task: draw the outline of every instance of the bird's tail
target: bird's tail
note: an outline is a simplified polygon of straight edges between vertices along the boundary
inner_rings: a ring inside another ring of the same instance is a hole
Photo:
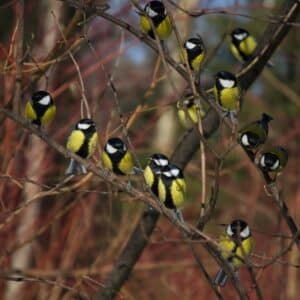
[[[86,174],[87,172],[86,168],[78,162],[72,158],[71,158],[70,162],[65,172],[66,175],[71,175],[69,174],[77,175]]]
[[[222,287],[225,286],[227,281],[228,277],[227,273],[221,268],[216,275],[214,280],[214,284]]]

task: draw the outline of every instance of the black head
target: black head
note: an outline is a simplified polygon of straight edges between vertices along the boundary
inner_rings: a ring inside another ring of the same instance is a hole
[[[113,137],[115,138],[111,138],[106,142],[105,146],[105,150],[109,155],[122,154],[126,153],[127,149],[127,147],[125,143],[119,138],[117,137]]]
[[[187,51],[194,52],[198,54],[202,53],[204,50],[204,45],[201,38],[199,37],[197,38],[191,38],[186,41],[183,46]]]
[[[217,88],[218,89],[233,88],[237,86],[237,80],[234,74],[231,73],[226,71],[219,71],[215,76],[215,80]]]
[[[51,96],[48,92],[44,91],[37,91],[33,93],[31,97],[31,100],[33,104],[38,104],[42,106],[48,106],[52,104],[53,104],[53,100]]]
[[[94,132],[96,130],[96,126],[93,120],[88,118],[84,118],[77,122],[76,126],[75,124],[75,129],[78,130],[80,130],[84,132]]]
[[[250,229],[248,225],[245,221],[237,219],[237,220],[232,221],[232,223],[227,226],[226,233],[230,238],[239,239],[244,240],[242,239],[246,239],[251,236],[251,234]]]
[[[191,93],[189,93],[185,95],[182,100],[179,101],[183,104],[181,105],[179,105],[187,108],[191,108],[194,104],[195,106],[195,98],[193,94]]]
[[[162,168],[168,165],[169,163],[168,157],[163,154],[159,153],[157,153],[153,154],[150,158],[150,161],[155,165],[161,168]]]
[[[238,41],[240,42],[247,38],[249,36],[249,32],[246,30],[241,28],[237,28],[233,30],[232,29],[231,36],[233,41]]]
[[[166,15],[166,11],[164,6],[162,2],[160,1],[149,1],[151,2],[147,3],[144,9],[145,12],[148,17],[153,18],[160,16],[162,16]]]
[[[261,141],[260,142],[260,138],[256,133],[249,131],[245,131],[247,132],[243,132],[240,137],[240,144],[244,147],[249,149],[254,148],[255,148],[259,145]]]
[[[177,166],[174,164],[171,163],[169,164],[161,170],[161,174],[166,178],[174,180],[172,179],[175,179],[184,178],[182,170]]]

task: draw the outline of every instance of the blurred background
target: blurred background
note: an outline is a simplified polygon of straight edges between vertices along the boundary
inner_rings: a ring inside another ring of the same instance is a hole
[[[35,136],[30,134],[11,121],[1,120],[0,139],[0,269],[0,299],[74,299],[77,292],[91,296],[100,288],[137,222],[144,207],[142,203],[119,192],[92,174],[77,178],[58,191],[52,188],[63,180],[67,160]],[[126,123],[130,140],[141,165],[145,166],[148,156],[157,151],[171,156],[184,132],[177,119],[176,102],[188,84],[171,68],[167,75],[161,62],[153,51],[133,35],[101,17],[87,16],[59,0],[27,1],[24,7],[23,93],[21,101],[21,110],[34,90],[46,89],[51,93],[57,106],[57,117],[45,131],[57,142],[64,145],[69,132],[81,117],[81,91],[76,68],[66,49],[71,50],[80,69],[93,118],[96,122],[102,145],[109,136],[122,136],[121,121]],[[213,217],[204,230],[214,239],[225,229],[221,224],[226,224],[237,218],[245,219],[252,229],[256,246],[251,260],[256,268],[258,282],[266,299],[298,299],[300,257],[296,246],[269,265],[271,258],[282,250],[290,241],[290,234],[272,199],[266,195],[261,177],[241,149],[236,147],[226,159],[221,174],[217,206]],[[244,96],[244,105],[239,117],[239,126],[259,118],[264,111],[275,119],[271,122],[269,144],[280,144],[289,151],[289,162],[278,183],[293,218],[300,224],[299,148],[300,144],[299,49],[299,26],[297,22],[271,59],[275,67],[266,69]],[[188,246],[180,233],[165,218],[161,218],[146,248],[116,299],[213,299],[214,294],[197,265]],[[193,18],[168,4],[183,40],[200,33],[207,49],[209,58],[202,73],[201,79],[204,86],[211,86],[215,72],[223,69],[236,73],[242,66],[230,54],[227,41],[229,32],[236,27],[245,27],[259,40],[272,16],[284,1],[247,1],[179,0],[175,2],[190,11],[209,10],[200,17]],[[17,1],[0,1],[0,106],[7,106],[14,95],[16,46],[20,7]],[[183,211],[186,222],[195,224],[200,212],[201,196],[200,153],[196,153],[185,170],[188,189],[188,200]],[[109,1],[110,9],[106,12],[138,28],[138,15],[129,0]],[[223,125],[208,142],[216,153],[223,154],[232,139]],[[217,271],[218,265],[198,244],[196,250],[212,278]],[[24,282],[15,282],[5,279],[5,271],[20,270],[29,278]],[[207,190],[210,191],[214,174],[213,158],[207,150]],[[241,276],[251,299],[255,299],[255,293],[247,271],[241,269]],[[167,43],[170,55],[178,62],[178,49],[174,35]],[[225,299],[236,299],[236,293],[229,283],[222,291]],[[107,78],[112,78],[119,99],[116,103]],[[132,183],[141,188],[143,179],[135,178]],[[63,30],[67,43],[63,41],[59,27]],[[146,1],[138,1],[143,6]],[[99,153],[94,158],[99,161]]]

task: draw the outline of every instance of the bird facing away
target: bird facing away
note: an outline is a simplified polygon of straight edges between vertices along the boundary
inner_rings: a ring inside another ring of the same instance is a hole
[[[98,141],[98,135],[96,130],[96,126],[93,120],[88,118],[85,118],[76,123],[75,128],[71,132],[68,138],[66,147],[67,149],[85,159],[90,158],[94,153],[96,149]],[[66,171],[66,175],[72,174],[77,175],[88,173],[85,167],[72,158],[71,159],[69,165]]]
[[[245,259],[250,255],[252,251],[254,246],[254,241],[250,229],[248,225],[245,221],[241,220],[235,220],[230,224],[226,228],[225,234],[221,235],[219,242],[219,247],[222,255],[232,267],[235,272],[245,263]],[[214,280],[214,284],[222,287],[226,284],[228,277],[227,273],[221,268],[218,272]]]
[[[165,40],[171,35],[172,31],[172,25],[169,17],[163,3],[160,1],[151,1],[145,5],[144,10],[145,15],[140,14],[140,24],[141,28],[144,33],[149,35],[154,40],[155,36],[152,28],[151,19],[154,26],[156,34],[160,40]]]
[[[37,126],[40,126],[45,125],[52,121],[56,113],[56,107],[54,103],[53,99],[50,94],[46,91],[37,91],[32,94],[32,95],[30,100],[26,103],[25,110],[24,114],[26,119],[27,119]]]
[[[250,123],[244,126],[239,132],[239,142],[243,148],[247,151],[247,153],[251,155],[251,159],[253,160],[255,155],[262,145],[264,145],[268,136],[269,128],[268,124],[273,118],[265,113],[263,113],[260,120],[257,120]]]
[[[118,175],[128,175],[132,174],[134,165],[132,155],[129,151],[125,143],[121,139],[117,137],[113,137],[108,140],[105,145],[102,154],[102,159],[105,167],[111,171]]]

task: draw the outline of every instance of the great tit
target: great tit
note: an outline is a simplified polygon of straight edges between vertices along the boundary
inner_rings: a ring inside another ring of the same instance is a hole
[[[102,153],[102,159],[105,167],[111,171],[118,175],[129,175],[133,173],[134,164],[132,155],[129,151],[125,143],[118,137],[114,137],[109,139],[106,143],[104,147],[104,151]]]
[[[183,218],[180,209],[183,205],[186,199],[186,184],[182,170],[174,164],[170,163],[162,169],[158,181],[158,192],[159,200],[164,203],[166,207],[173,210],[178,220],[183,221]]]
[[[46,91],[37,91],[32,94],[31,98],[27,103],[25,107],[25,117],[29,120],[34,124],[38,126],[45,125],[51,121],[54,117],[56,113],[56,107],[50,94]]]
[[[268,130],[269,132],[268,124],[273,118],[267,114],[263,113],[260,120],[257,120],[250,123],[243,127],[239,132],[239,142],[244,149],[250,154],[253,160],[254,156],[259,149],[265,142],[268,136]]]
[[[236,114],[240,109],[240,96],[241,98],[240,90],[238,86],[237,80],[234,74],[226,71],[219,71],[215,76],[215,84],[213,90],[215,99],[223,111],[227,113],[231,113]]]
[[[149,1],[144,8],[145,15],[140,14],[140,25],[143,32],[147,34],[152,38],[155,38],[152,27],[150,19],[151,19],[155,29],[157,35],[160,40],[165,40],[171,35],[172,31],[172,25],[163,3],[160,1]]]
[[[235,28],[231,33],[231,38],[230,49],[235,58],[243,62],[247,61],[253,54],[257,46],[257,43],[254,37],[250,35],[248,31],[244,29],[240,28]]]
[[[219,246],[223,257],[232,267],[235,272],[245,263],[245,259],[250,255],[253,249],[254,245],[254,241],[252,236],[248,225],[245,221],[241,220],[235,220],[226,227],[225,235],[222,235],[219,240]],[[214,284],[224,287],[226,283],[228,278],[227,273],[221,268],[218,272],[214,280]]]
[[[71,132],[68,138],[66,148],[76,154],[85,159],[91,157],[94,153],[96,149],[98,141],[98,135],[96,130],[96,126],[93,120],[88,118],[79,120],[75,126],[75,127]],[[84,174],[88,172],[85,167],[73,159],[71,158],[69,165],[65,173],[68,175],[71,174]]]
[[[260,154],[258,158],[258,165],[261,170],[266,173],[267,173],[270,178],[271,181],[275,181],[276,177],[280,174],[285,167],[288,161],[288,153],[285,149],[280,146],[275,146],[265,150],[261,153]]]
[[[154,153],[150,158],[147,166],[145,167],[144,172],[144,178],[146,183],[150,188],[153,193],[157,196],[158,196],[158,179],[160,175],[161,170],[169,164],[169,160],[168,160],[167,156],[164,155],[159,153]]]
[[[198,73],[199,72],[205,56],[206,52],[204,45],[201,38],[197,37],[198,38],[191,38],[186,41],[183,45],[183,53],[181,53],[180,58],[182,63],[184,64],[186,60],[187,60],[192,71],[196,73]]]

